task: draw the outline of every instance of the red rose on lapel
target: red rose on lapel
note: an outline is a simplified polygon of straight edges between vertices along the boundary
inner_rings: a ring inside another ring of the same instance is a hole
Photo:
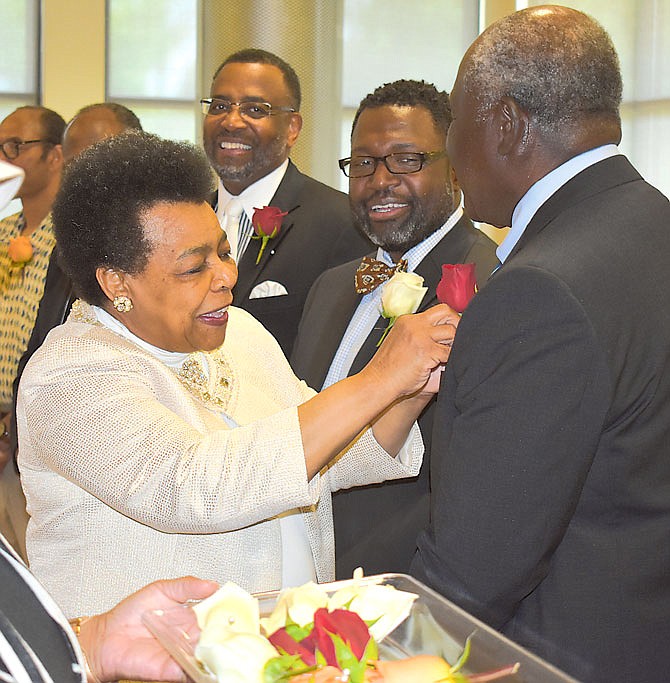
[[[280,231],[283,217],[289,214],[276,207],[270,206],[266,206],[262,208],[254,208],[252,222],[256,236],[261,237],[266,236],[273,239]]]
[[[442,265],[442,277],[436,288],[437,297],[440,303],[445,303],[459,313],[463,312],[477,291],[477,288],[474,263],[466,264],[446,264]]]
[[[288,214],[277,207],[269,206],[261,208],[254,207],[254,212],[252,218],[252,223],[255,234],[252,238],[262,240],[258,255],[255,264],[259,263],[269,240],[275,238],[280,232],[283,218]]]

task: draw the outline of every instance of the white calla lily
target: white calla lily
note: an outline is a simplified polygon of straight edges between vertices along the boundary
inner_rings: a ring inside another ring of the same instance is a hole
[[[200,641],[196,647],[195,654],[197,658],[216,678],[219,683],[262,683],[264,667],[268,660],[279,655],[277,651],[262,635],[247,633],[238,633],[229,631],[228,636],[221,640],[204,644]]]
[[[261,619],[261,625],[264,631],[268,636],[286,625],[288,616],[291,621],[302,627],[313,622],[315,611],[322,607],[326,607],[328,603],[328,595],[319,585],[312,582],[309,582],[299,587],[286,589],[281,592],[274,610],[269,617]]]
[[[417,595],[409,592],[401,591],[390,585],[378,584],[359,584],[356,582],[344,587],[333,594],[328,603],[328,608],[332,610],[345,607],[357,613],[367,623],[374,622],[369,628],[371,634],[378,643],[398,626],[409,614],[413,603]]]
[[[200,627],[204,634],[208,628],[217,627],[240,633],[258,634],[260,621],[258,600],[250,594],[232,582],[227,582],[214,594],[193,607]]]

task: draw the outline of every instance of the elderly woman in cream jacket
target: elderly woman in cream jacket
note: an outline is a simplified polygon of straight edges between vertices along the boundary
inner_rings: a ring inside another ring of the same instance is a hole
[[[317,394],[294,376],[276,341],[249,314],[230,305],[237,274],[227,241],[208,203],[210,171],[205,157],[193,147],[143,134],[130,134],[99,143],[70,165],[54,208],[54,221],[62,263],[81,298],[66,323],[52,331],[23,374],[18,402],[19,462],[30,515],[27,538],[30,567],[70,617],[105,610],[128,593],[153,580],[190,573],[219,581],[232,580],[251,591],[270,590],[311,580],[333,580],[334,552],[330,492],[339,488],[417,474],[424,448],[414,420],[436,387],[436,368],[447,360],[457,318],[446,306],[400,320],[367,369]]]

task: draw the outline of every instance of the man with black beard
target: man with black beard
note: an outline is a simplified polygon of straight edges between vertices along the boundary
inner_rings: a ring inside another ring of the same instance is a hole
[[[345,194],[327,186],[301,173],[288,157],[302,127],[300,82],[292,67],[276,55],[260,49],[245,49],[230,55],[214,73],[210,97],[201,101],[205,115],[203,126],[204,149],[220,181],[213,204],[222,227],[226,230],[233,257],[237,260],[239,276],[234,291],[234,305],[244,308],[262,322],[278,341],[286,356],[290,354],[307,293],[317,277],[327,269],[364,254],[371,245],[352,227]],[[255,208],[271,206],[288,215],[282,217],[280,229],[261,252],[261,240],[253,239],[252,220]]]
[[[393,269],[402,262],[402,267],[423,277],[428,290],[418,310],[423,310],[436,303],[436,286],[440,279],[442,264],[475,262],[477,279],[481,287],[497,264],[494,243],[473,226],[460,207],[461,195],[455,175],[445,152],[446,138],[451,119],[448,94],[423,81],[400,80],[380,87],[362,100],[352,125],[351,157],[340,161],[340,166],[349,179],[349,200],[354,223],[378,248],[375,258]],[[358,565],[369,574],[387,571],[407,572],[416,548],[416,535],[428,522],[429,498],[429,458],[434,401],[430,402],[419,421],[427,450],[419,477],[338,492],[333,496],[337,579],[347,578]],[[358,259],[332,269],[319,277],[308,295],[291,361],[296,374],[317,390],[360,370],[371,358],[387,323],[380,315],[383,285],[365,293],[357,293],[355,279],[362,262]],[[367,268],[384,268],[367,260]]]

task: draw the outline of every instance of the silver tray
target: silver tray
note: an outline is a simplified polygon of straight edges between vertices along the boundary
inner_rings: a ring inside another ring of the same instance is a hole
[[[502,679],[506,683],[577,683],[575,680],[503,636],[412,577],[401,574],[383,574],[359,579],[358,582],[387,584],[419,596],[413,604],[409,617],[385,638],[379,645],[380,659],[392,660],[420,654],[440,655],[453,664],[462,651],[467,637],[471,635],[471,652],[463,673],[479,673],[519,663],[519,672]],[[167,610],[158,610],[145,613],[143,622],[195,683],[216,683],[216,679],[202,668],[194,656],[194,650],[200,633],[194,612],[188,604]],[[279,591],[257,594],[261,616],[267,616],[273,611]],[[353,582],[349,580],[322,585],[330,593]]]

